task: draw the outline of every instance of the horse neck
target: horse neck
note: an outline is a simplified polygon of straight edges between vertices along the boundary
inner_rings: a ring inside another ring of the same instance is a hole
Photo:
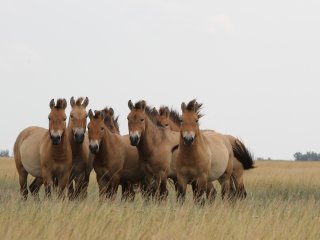
[[[161,139],[160,137],[159,139],[159,135],[162,134],[160,129],[148,118],[146,118],[145,123],[145,130],[143,135],[141,138],[139,143],[137,147],[139,152],[143,154],[150,154],[154,148],[154,146],[160,143]]]
[[[98,156],[101,158],[106,159],[112,159],[113,149],[118,146],[120,145],[118,143],[117,145],[116,133],[112,133],[109,129],[106,129],[106,132],[102,139],[100,144],[100,148]]]
[[[83,146],[82,142],[80,145],[80,143],[76,143],[73,136],[72,124],[70,120],[69,121],[67,130],[68,134],[68,138],[72,151],[73,157],[76,156],[77,156],[81,155],[82,151],[81,150]]]

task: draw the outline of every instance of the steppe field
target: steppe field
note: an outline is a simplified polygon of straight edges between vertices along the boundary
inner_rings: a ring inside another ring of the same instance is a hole
[[[119,196],[115,202],[100,202],[98,198],[97,184],[93,172],[91,179],[88,198],[81,202],[60,201],[55,199],[36,201],[30,197],[27,201],[20,200],[18,178],[13,158],[0,158],[0,239],[20,240],[35,239],[139,239],[278,239],[320,239],[320,162],[259,161],[255,162],[256,168],[245,172],[245,184],[247,188],[248,196],[246,200],[234,203],[222,202],[219,194],[214,204],[201,207],[193,204],[191,193],[189,189],[186,202],[182,207],[175,202],[175,194],[171,185],[168,201],[160,204],[152,202],[144,203],[139,194],[134,202],[121,202]],[[41,199],[43,199],[43,189],[41,189]],[[215,187],[220,191],[219,184]]]

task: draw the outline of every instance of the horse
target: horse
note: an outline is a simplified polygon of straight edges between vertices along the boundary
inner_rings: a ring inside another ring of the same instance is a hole
[[[90,150],[95,156],[93,163],[93,167],[95,171],[99,188],[99,194],[101,198],[108,198],[114,201],[119,185],[121,185],[122,189],[122,200],[127,200],[125,199],[133,200],[135,196],[133,185],[141,182],[144,176],[139,163],[138,154],[136,148],[130,145],[129,138],[128,136],[122,136],[118,133],[114,133],[106,126],[106,121],[114,120],[113,115],[113,111],[111,111],[111,118],[106,118],[105,114],[106,110],[93,112],[90,108],[89,115],[90,121],[88,125],[89,145]]]
[[[156,122],[156,111],[148,106],[144,100],[138,101],[134,106],[131,100],[129,100],[128,105],[130,112],[127,118],[131,145],[137,147],[142,169],[146,175],[148,187],[146,190],[146,196],[147,200],[151,196],[157,200],[164,200],[168,197],[167,182],[167,178],[169,177],[175,181],[175,167],[173,153],[179,143],[179,134],[170,130],[158,126]]]
[[[67,101],[64,99],[58,99],[56,105],[54,99],[52,99],[49,106],[51,110],[48,117],[49,121],[49,129],[48,134],[45,134],[41,140],[40,152],[40,156],[41,170],[43,181],[45,188],[45,193],[46,197],[51,197],[51,186],[58,185],[58,198],[64,198],[66,185],[67,186],[72,167],[72,151],[71,146],[69,140],[68,133],[66,125],[66,115],[65,110],[67,106]]]
[[[89,102],[88,96],[84,99],[81,97],[76,100],[76,102],[73,96],[70,100],[71,110],[69,118],[68,126],[67,130],[70,144],[72,151],[72,169],[68,184],[68,191],[69,199],[73,199],[78,198],[82,199],[86,197],[90,174],[93,167],[92,166],[93,157],[90,153],[89,148],[89,142],[87,134],[86,136],[87,114],[86,107],[88,106]]]
[[[13,150],[15,162],[19,177],[20,191],[22,199],[26,200],[28,195],[27,182],[28,173],[29,174],[36,178],[34,180],[29,187],[31,194],[37,198],[39,198],[38,193],[43,182],[42,179],[42,173],[40,159],[40,147],[44,136],[48,134],[48,129],[40,127],[32,126],[27,128],[26,128],[20,132],[15,142]]]
[[[229,141],[233,148],[234,156],[235,156],[233,164],[233,171],[231,176],[234,184],[233,189],[235,196],[240,199],[244,199],[247,195],[243,181],[243,174],[244,170],[248,170],[249,169],[254,168],[253,156],[241,140],[231,135],[224,135]],[[180,132],[180,121],[181,117],[179,113],[173,109],[169,110],[168,106],[161,106],[159,110],[159,114],[157,117],[157,121],[158,125],[167,128],[171,129],[171,130]],[[211,130],[201,130],[204,131],[215,131]]]
[[[209,199],[214,199],[215,191],[207,186],[209,183],[217,179],[221,185],[222,195],[222,199],[232,199],[231,177],[233,166],[234,157],[232,147],[229,141],[222,135],[213,131],[201,132],[199,126],[199,120],[202,116],[200,112],[202,104],[200,104],[194,99],[186,105],[184,101],[181,105],[182,114],[180,128],[180,138],[179,147],[177,151],[176,166],[178,187],[177,200],[183,202],[185,198],[187,184],[191,184],[193,190],[194,200],[201,203],[205,200],[202,197],[206,192]]]

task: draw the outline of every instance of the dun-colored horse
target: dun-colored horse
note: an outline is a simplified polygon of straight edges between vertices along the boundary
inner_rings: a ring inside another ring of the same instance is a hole
[[[93,164],[94,170],[95,170],[99,187],[100,196],[114,199],[119,185],[122,185],[122,200],[128,199],[133,200],[134,196],[133,184],[142,182],[144,175],[139,164],[138,154],[136,148],[131,146],[129,140],[129,136],[122,136],[117,133],[112,133],[106,125],[106,121],[110,121],[113,117],[113,113],[111,110],[111,119],[105,116],[106,108],[102,111],[95,111],[94,115],[90,109],[89,114],[90,121],[88,125],[88,131],[90,144],[89,145],[91,151],[95,156]]]
[[[182,103],[181,107],[182,111],[180,130],[180,140],[179,147],[177,151],[176,167],[178,184],[178,192],[177,196],[178,200],[184,201],[186,191],[186,187],[188,183],[192,184],[195,202],[203,201],[202,197],[205,192],[210,199],[214,199],[214,190],[207,185],[214,180],[218,180],[221,185],[222,191],[222,198],[232,198],[231,177],[233,166],[233,159],[234,157],[232,147],[228,140],[222,135],[215,132],[201,132],[199,126],[199,120],[202,116],[200,111],[202,104],[198,104],[195,100],[191,100],[188,104]]]
[[[44,135],[40,149],[40,158],[43,181],[45,188],[46,197],[51,195],[51,187],[57,184],[58,190],[59,198],[63,198],[65,194],[65,189],[68,183],[68,180],[71,172],[72,164],[72,151],[69,140],[68,135],[66,124],[66,119],[67,119],[65,111],[67,104],[66,99],[58,99],[56,105],[53,98],[50,103],[51,112],[48,117],[49,119],[49,130],[48,134]]]
[[[27,178],[29,174],[36,178],[34,180],[29,187],[31,194],[38,198],[38,193],[40,188],[42,184],[42,176],[40,158],[40,147],[44,136],[48,134],[48,130],[44,128],[32,126],[25,129],[19,134],[15,142],[14,147],[14,156],[15,162],[19,177],[20,191],[23,199],[27,199],[28,192],[27,185]]]
[[[131,100],[127,103],[130,110],[128,117],[128,125],[131,144],[137,147],[142,168],[147,178],[148,189],[146,191],[148,199],[150,194],[157,199],[161,200],[166,198],[168,194],[167,185],[167,177],[175,178],[175,165],[173,159],[173,151],[176,146],[178,146],[179,140],[179,134],[168,129],[157,126],[156,119],[157,112],[147,106],[145,101],[139,101],[134,106]]]
[[[89,143],[88,136],[84,133],[86,133],[87,120],[87,113],[86,108],[89,103],[89,99],[86,97],[85,99],[79,98],[75,101],[73,96],[70,101],[71,109],[68,126],[68,131],[69,141],[71,146],[72,152],[72,169],[71,174],[69,180],[69,190],[68,194],[70,199],[79,198],[85,198],[87,195],[87,188],[89,183],[89,179],[92,168],[93,157],[90,153],[89,148]]]
[[[244,186],[243,179],[243,172],[244,170],[253,168],[253,159],[252,155],[242,142],[238,139],[231,135],[224,135],[228,139],[232,146],[235,157],[234,159],[233,166],[232,178],[234,185],[234,189],[236,197],[241,199],[246,197],[247,194]],[[176,111],[171,109],[165,106],[161,106],[159,110],[159,114],[157,118],[158,125],[171,129],[171,130],[180,132],[180,122],[181,118],[180,114]],[[203,132],[212,131],[214,130],[202,130]]]

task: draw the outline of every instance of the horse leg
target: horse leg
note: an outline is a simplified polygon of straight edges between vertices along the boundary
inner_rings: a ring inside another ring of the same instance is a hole
[[[207,199],[208,199],[210,204],[213,203],[216,197],[217,192],[215,188],[214,187],[212,182],[208,182],[207,184],[206,195]]]
[[[151,196],[150,182],[148,177],[147,179],[147,176],[141,181],[140,186],[142,196],[145,201],[149,201]]]
[[[232,199],[233,195],[231,189],[231,176],[227,175],[228,174],[223,174],[218,180],[221,186],[221,193],[223,201],[225,199],[229,200]]]
[[[87,173],[85,172],[82,177],[81,182],[80,180],[79,196],[80,199],[85,199],[87,196],[87,191],[89,183],[90,175],[90,173]]]
[[[232,175],[232,178],[235,185],[236,191],[236,198],[239,198],[240,200],[245,199],[247,195],[244,185],[243,181],[243,177],[242,172],[240,176],[235,173],[235,174]]]
[[[107,193],[107,197],[109,198],[113,201],[115,200],[119,184],[120,184],[120,176],[118,175],[113,175],[113,176],[110,180],[108,184]]]
[[[160,174],[160,184],[159,188],[160,194],[160,198],[161,202],[162,200],[166,200],[168,195],[167,184],[167,177],[165,172],[163,170]]]
[[[65,172],[61,173],[58,179],[58,188],[59,186],[58,193],[58,198],[64,200],[65,198],[65,189],[68,183],[69,179],[69,174],[68,172]]]
[[[51,172],[45,167],[43,167],[42,170],[43,183],[45,188],[45,197],[47,198],[51,197],[51,189],[52,181],[53,181]]]
[[[40,188],[43,183],[43,179],[41,178],[35,178],[31,184],[30,184],[29,188],[31,193],[35,198],[35,199],[39,200],[39,192]]]
[[[135,192],[134,191],[133,186],[130,182],[126,181],[122,184],[122,193],[121,200],[124,201],[128,200],[130,201],[134,201],[135,196]]]
[[[203,196],[207,189],[207,174],[203,173],[198,178],[195,184],[195,187],[193,192],[194,194],[194,199],[195,203],[202,205],[204,205],[205,201],[203,197]]]
[[[185,201],[186,191],[187,186],[187,182],[185,178],[182,174],[178,173],[177,174],[177,202],[180,202],[182,205]]]
[[[99,191],[99,196],[102,201],[103,197],[106,197],[107,183],[106,178],[105,180],[106,176],[100,174],[96,174],[96,178],[98,183]]]
[[[75,191],[74,188],[74,173],[72,172],[68,180],[68,196],[69,200],[73,200],[74,198]]]
[[[27,186],[27,181],[28,173],[22,166],[18,168],[19,177],[20,191],[21,195],[23,200],[27,200],[28,191]]]

